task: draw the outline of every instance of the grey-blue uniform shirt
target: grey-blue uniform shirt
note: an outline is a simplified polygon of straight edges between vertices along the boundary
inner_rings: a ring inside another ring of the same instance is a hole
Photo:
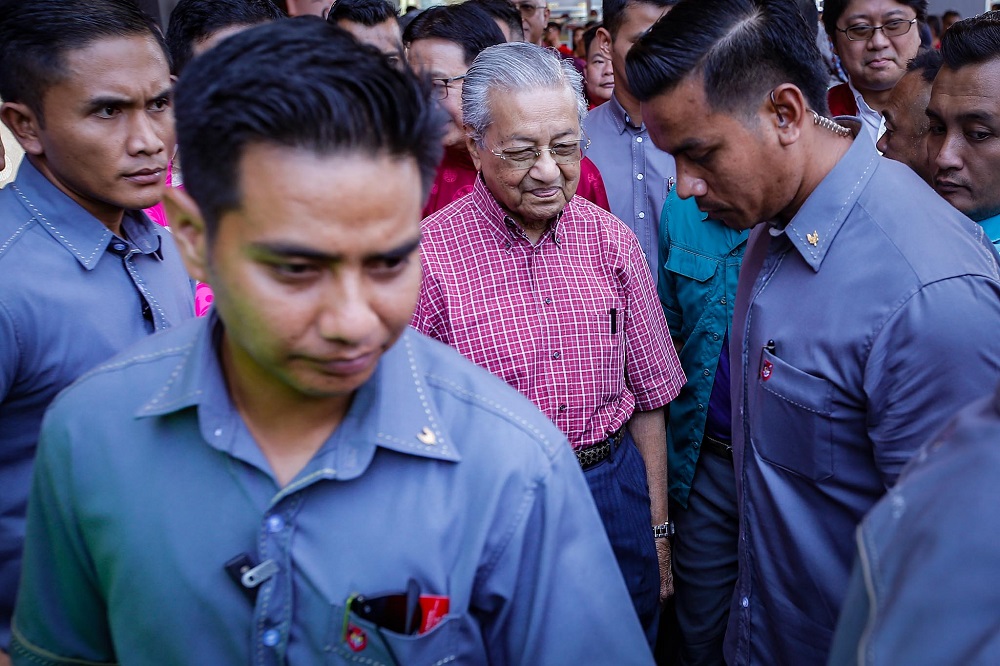
[[[829,660],[830,666],[853,664],[1000,664],[1000,510],[1000,390],[964,409],[948,427],[924,446],[904,469],[896,486],[868,513],[856,532],[857,558]]]
[[[672,156],[656,147],[650,139],[648,131],[640,119],[631,119],[613,94],[609,101],[590,112],[584,122],[583,129],[590,142],[585,155],[597,165],[603,178],[612,213],[626,224],[637,237],[655,283],[659,275],[658,234],[659,216],[676,173],[675,163]]]
[[[581,469],[564,436],[527,399],[450,348],[408,329],[383,357],[371,379],[358,390],[342,423],[294,480],[281,488],[227,393],[215,343],[221,333],[213,315],[150,338],[72,386],[54,402],[43,427],[29,512],[25,567],[14,622],[14,664],[110,663],[171,665],[190,664],[446,664],[651,664],[652,658]],[[412,578],[423,595],[448,596],[450,609],[439,625],[423,634],[398,634],[346,611],[350,597],[405,593]],[[227,560],[245,553],[260,572],[255,603],[224,568]]]
[[[850,573],[853,529],[870,507],[893,485],[904,464],[941,424],[1000,378],[1000,337],[981,333],[1000,330],[1000,291],[996,254],[982,230],[937,195],[907,167],[879,156],[871,141],[858,138],[783,229],[763,223],[751,233],[742,268],[732,331],[734,448],[740,516],[739,575],[725,643],[729,664],[813,664],[825,661]]]
[[[122,225],[128,240],[121,239],[44,177],[27,159],[21,165],[17,179],[0,192],[0,649],[10,641],[9,627],[20,567],[26,505],[37,438],[44,411],[56,394],[88,370],[153,332],[180,322],[194,315],[193,287],[170,235],[140,211],[126,211]],[[104,395],[102,400],[113,406],[120,396]]]

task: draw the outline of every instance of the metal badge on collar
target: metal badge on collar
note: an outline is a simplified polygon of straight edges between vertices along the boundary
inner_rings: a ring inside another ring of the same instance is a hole
[[[415,436],[425,445],[432,446],[437,444],[437,440],[436,436],[433,431],[430,430],[430,428],[425,426],[421,432]]]
[[[818,232],[814,230],[811,234],[807,233],[806,237],[808,242],[813,246],[817,246],[819,239]]]

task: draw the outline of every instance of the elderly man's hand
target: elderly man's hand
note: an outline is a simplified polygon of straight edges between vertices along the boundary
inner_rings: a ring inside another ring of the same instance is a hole
[[[654,540],[656,548],[659,566],[660,580],[660,599],[661,603],[665,601],[674,594],[674,586],[671,557],[671,547],[670,540],[666,538],[659,538]]]

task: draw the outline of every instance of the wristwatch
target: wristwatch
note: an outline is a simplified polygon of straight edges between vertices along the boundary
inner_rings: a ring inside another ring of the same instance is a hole
[[[661,524],[653,526],[653,533],[654,539],[666,538],[668,539],[675,535],[675,525],[669,520]]]

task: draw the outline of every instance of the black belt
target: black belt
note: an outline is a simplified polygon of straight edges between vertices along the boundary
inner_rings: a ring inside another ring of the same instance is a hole
[[[733,450],[731,445],[714,438],[704,433],[702,443],[702,450],[710,452],[733,461]]]
[[[608,458],[611,454],[620,444],[624,436],[625,430],[625,425],[616,432],[612,434],[606,439],[596,444],[586,448],[574,450],[582,469],[586,470],[594,466]]]

